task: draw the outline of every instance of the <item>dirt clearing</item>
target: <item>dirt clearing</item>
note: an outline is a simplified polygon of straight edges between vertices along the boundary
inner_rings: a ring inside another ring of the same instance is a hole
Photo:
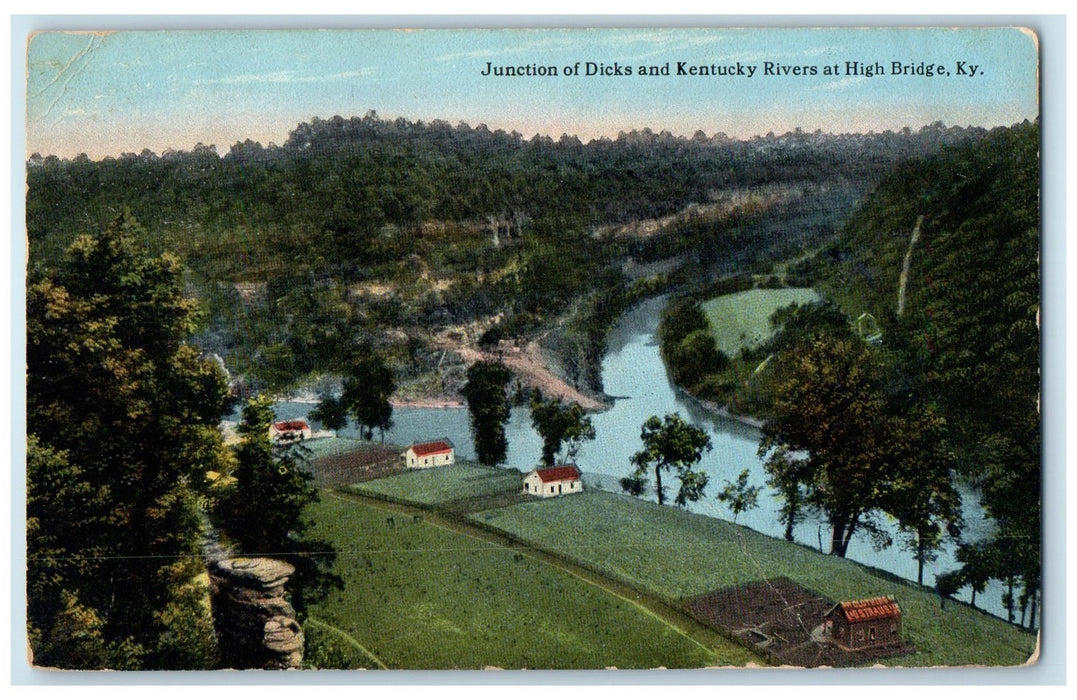
[[[352,450],[316,456],[308,462],[316,487],[326,487],[353,484],[380,478],[404,471],[405,467],[397,449],[379,445],[361,445]]]
[[[786,578],[777,578],[720,590],[689,600],[686,606],[689,614],[701,622],[739,640],[751,649],[778,664],[803,667],[829,666],[842,667],[867,665],[879,659],[908,654],[915,650],[910,644],[904,643],[855,651],[847,651],[827,641],[823,635],[824,615],[836,604]]]

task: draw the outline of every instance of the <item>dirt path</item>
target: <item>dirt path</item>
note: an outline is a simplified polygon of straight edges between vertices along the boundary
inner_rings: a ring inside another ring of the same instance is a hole
[[[305,623],[330,631],[345,640],[345,642],[359,650],[366,658],[373,661],[378,668],[384,670],[389,670],[387,665],[372,652],[360,643],[347,632],[319,619],[312,617],[308,617]]]
[[[920,235],[921,227],[924,220],[924,215],[920,214],[918,217],[911,235],[900,276],[897,304],[897,316],[900,317],[903,313],[906,300],[906,287],[911,264],[912,253]]]

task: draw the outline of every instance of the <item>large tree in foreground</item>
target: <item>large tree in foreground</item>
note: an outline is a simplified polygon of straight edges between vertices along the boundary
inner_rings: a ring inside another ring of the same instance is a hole
[[[223,450],[217,425],[226,405],[227,388],[220,369],[184,342],[194,329],[195,303],[184,297],[181,265],[171,256],[148,257],[134,243],[146,236],[133,219],[124,214],[98,235],[78,237],[56,271],[31,278],[27,294],[27,418],[28,422],[27,585],[29,636],[36,664],[81,668],[197,668],[213,665],[213,632],[196,575],[204,570],[200,554],[200,492],[208,471],[220,468]]]
[[[478,459],[482,464],[495,465],[504,461],[508,446],[504,428],[511,412],[506,389],[513,375],[501,362],[484,360],[475,363],[468,370],[468,381],[462,391],[468,404],[473,438]]]
[[[824,514],[832,528],[830,553],[844,556],[854,532],[866,524],[866,515],[884,505],[895,466],[888,448],[888,419],[881,387],[881,369],[871,347],[854,337],[835,337],[823,335],[797,345],[783,353],[779,360],[782,372],[774,403],[774,416],[765,424],[761,450],[764,454],[774,447],[806,455],[800,469],[788,471],[788,476],[800,481],[805,490],[805,500]],[[795,484],[783,484],[783,491],[792,496]]]
[[[644,448],[632,456],[631,460],[635,468],[633,474],[621,482],[625,489],[637,494],[641,492],[648,472],[653,469],[655,480],[655,490],[659,504],[665,504],[665,489],[662,479],[663,472],[673,471],[681,484],[674,502],[682,506],[700,499],[709,480],[706,474],[692,469],[701,459],[703,454],[711,449],[710,439],[706,432],[688,423],[679,414],[668,414],[662,419],[652,415],[642,426],[641,433]]]
[[[874,348],[853,334],[822,332],[784,349],[778,359],[781,376],[775,396],[773,417],[765,425],[760,446],[771,485],[776,487],[785,502],[786,537],[790,539],[799,508],[807,506],[822,512],[831,526],[831,553],[844,557],[854,533],[863,530],[873,535],[878,546],[891,544],[889,534],[875,526],[874,515],[883,512],[898,520],[919,565],[919,577],[922,582],[924,564],[933,560],[945,534],[956,535],[960,522],[960,500],[952,481],[953,456],[946,438],[945,422],[932,406],[905,400],[888,391],[884,368]]]

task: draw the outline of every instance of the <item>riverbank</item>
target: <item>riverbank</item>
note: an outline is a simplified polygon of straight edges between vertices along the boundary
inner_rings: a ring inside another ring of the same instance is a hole
[[[661,359],[655,334],[664,301],[655,297],[629,308],[610,332],[602,368],[606,392],[617,399],[610,402],[609,409],[591,415],[598,439],[582,444],[575,459],[580,469],[617,491],[619,479],[632,471],[632,456],[641,448],[640,427],[651,416],[678,413],[707,432],[714,448],[700,460],[699,468],[714,485],[707,497],[688,506],[689,511],[732,521],[734,515],[713,496],[725,481],[734,480],[742,470],[749,469],[749,485],[762,489],[757,507],[739,515],[737,523],[773,537],[782,538],[781,502],[767,485],[767,475],[758,451],[760,432],[751,417],[721,416],[720,406],[706,406],[674,387]],[[385,441],[403,445],[446,437],[455,443],[459,460],[475,458],[468,413],[464,408],[400,408],[393,413],[393,427],[385,433]],[[505,427],[509,446],[504,465],[524,472],[534,467],[542,453],[542,439],[533,428],[527,407],[515,406]],[[849,548],[848,558],[913,582],[917,574],[915,560],[897,545],[879,552],[870,537],[857,534]],[[826,524],[820,517],[806,517],[794,530],[795,540],[802,545],[822,549]],[[989,523],[971,498],[965,515],[967,536],[977,539],[988,534]],[[953,545],[949,541],[925,573],[925,582],[929,587],[937,574],[956,568]],[[999,604],[1005,591],[993,581],[984,592],[977,594],[977,603],[995,614],[1004,614]],[[279,419],[305,417],[310,410],[310,404],[277,405]],[[342,431],[342,436],[357,437],[354,429]],[[887,529],[897,542],[899,534],[893,526]],[[964,590],[957,598],[968,601],[970,595]]]
[[[538,340],[532,340],[521,346],[503,342],[496,351],[486,351],[467,346],[458,347],[453,349],[469,366],[479,361],[492,361],[499,360],[511,370],[524,388],[539,389],[546,398],[558,398],[567,403],[577,403],[587,411],[603,411],[609,407],[605,402],[574,387],[552,370],[552,362],[545,355]]]
[[[737,414],[733,413],[725,406],[712,401],[699,399],[686,392],[685,393],[699,403],[701,407],[717,416],[727,420],[732,420],[757,429],[762,429],[765,425],[765,420],[750,416]]]
[[[435,397],[399,398],[395,397],[390,398],[389,404],[395,409],[402,408],[431,409],[457,409],[466,407],[465,402],[459,399],[443,397]]]

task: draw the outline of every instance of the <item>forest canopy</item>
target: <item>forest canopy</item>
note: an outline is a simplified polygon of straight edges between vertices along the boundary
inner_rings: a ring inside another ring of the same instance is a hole
[[[895,132],[837,135],[797,131],[740,141],[699,133],[687,138],[645,128],[585,143],[567,134],[558,139],[441,121],[385,120],[371,112],[362,117],[318,119],[296,125],[282,145],[242,141],[223,149],[200,143],[188,150],[144,151],[96,161],[80,156],[69,160],[35,154],[27,162],[27,219],[31,270],[51,269],[77,234],[100,229],[126,208],[144,225],[149,252],[174,252],[188,269],[187,288],[210,310],[195,343],[223,357],[232,374],[265,389],[284,386],[312,372],[339,372],[347,359],[339,350],[364,341],[376,342],[397,371],[422,375],[431,359],[420,330],[499,317],[505,337],[529,332],[582,298],[596,317],[617,306],[627,259],[649,262],[688,256],[717,274],[737,256],[761,257],[776,246],[794,246],[829,234],[860,195],[897,163],[987,133],[982,129],[932,125]],[[568,362],[588,385],[599,385],[593,365],[600,339],[583,334],[567,343]],[[617,227],[655,221],[658,235],[619,235]],[[779,212],[791,225],[779,232],[759,226],[760,217]],[[408,342],[389,341],[381,330],[392,327],[408,334]]]

